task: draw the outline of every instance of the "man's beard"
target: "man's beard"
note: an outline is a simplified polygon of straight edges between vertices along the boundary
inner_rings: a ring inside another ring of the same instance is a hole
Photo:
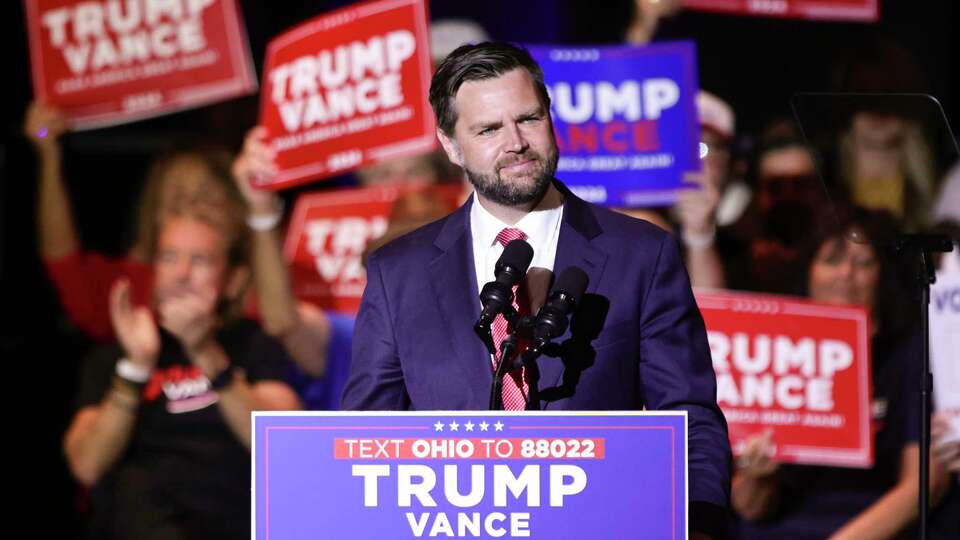
[[[558,158],[558,150],[554,147],[546,158],[532,151],[525,152],[519,159],[496,163],[494,174],[486,174],[477,172],[464,167],[465,173],[479,195],[497,204],[510,207],[524,207],[539,202],[548,190],[557,168]],[[530,159],[534,160],[540,169],[533,172],[533,183],[527,183],[519,180],[515,181],[505,181],[500,174],[501,168]]]

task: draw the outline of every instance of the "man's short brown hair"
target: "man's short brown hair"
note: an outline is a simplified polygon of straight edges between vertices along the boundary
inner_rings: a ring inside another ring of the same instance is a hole
[[[437,124],[445,134],[452,137],[457,119],[457,112],[453,104],[453,100],[462,84],[469,81],[492,79],[518,68],[526,69],[533,80],[535,89],[545,109],[549,109],[550,101],[541,68],[526,49],[504,42],[483,42],[483,43],[463,45],[452,52],[441,62],[433,76],[429,93],[429,99],[437,120]]]

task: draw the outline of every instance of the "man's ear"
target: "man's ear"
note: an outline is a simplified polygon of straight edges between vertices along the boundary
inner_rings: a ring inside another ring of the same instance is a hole
[[[241,265],[230,270],[225,284],[224,295],[230,301],[236,300],[245,290],[249,284],[252,275],[249,267],[245,265]]]
[[[437,127],[436,132],[438,138],[449,160],[453,163],[463,168],[463,162],[462,155],[456,142],[453,138],[447,136],[441,128]]]

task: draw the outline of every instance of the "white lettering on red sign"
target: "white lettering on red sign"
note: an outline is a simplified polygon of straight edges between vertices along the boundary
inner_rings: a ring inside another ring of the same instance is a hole
[[[47,31],[51,45],[62,51],[68,67],[74,75],[81,75],[89,71],[128,66],[136,62],[170,58],[182,53],[193,53],[203,50],[207,44],[202,25],[202,12],[217,0],[107,0],[83,2],[46,11],[41,17],[42,25]]]
[[[307,221],[305,228],[307,252],[314,257],[317,273],[327,283],[362,280],[365,275],[362,264],[361,257],[369,241],[379,238],[386,232],[388,223],[384,216],[374,216],[369,218],[359,217],[347,217],[336,219],[315,219]]]
[[[382,35],[374,36],[365,41],[356,41],[299,58],[272,68],[268,75],[272,86],[271,99],[278,107],[282,123],[289,133],[360,114],[364,115],[401,105],[404,100],[399,71],[405,61],[412,57],[416,49],[415,35],[407,30],[395,30]]]
[[[735,333],[729,336],[723,332],[709,331],[708,338],[714,367],[717,374],[717,400],[721,405],[752,407],[757,406],[768,408],[775,407],[790,410],[805,408],[814,411],[828,411],[834,409],[833,380],[836,374],[853,366],[854,355],[852,347],[843,341],[828,339],[816,340],[809,338],[792,339],[781,335]],[[740,375],[734,378],[733,371]]]

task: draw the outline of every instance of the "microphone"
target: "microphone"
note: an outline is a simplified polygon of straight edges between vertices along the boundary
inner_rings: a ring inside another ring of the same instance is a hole
[[[489,327],[496,315],[511,310],[514,297],[513,288],[525,275],[533,257],[533,249],[525,240],[516,239],[506,244],[503,252],[495,265],[495,280],[485,284],[480,294],[480,298],[483,308],[476,325],[477,329]]]
[[[561,272],[550,293],[547,301],[540,309],[533,324],[533,343],[530,348],[538,352],[549,341],[561,335],[566,331],[568,324],[568,317],[573,311],[585,292],[589,279],[586,273],[578,267],[573,266],[565,269]]]

